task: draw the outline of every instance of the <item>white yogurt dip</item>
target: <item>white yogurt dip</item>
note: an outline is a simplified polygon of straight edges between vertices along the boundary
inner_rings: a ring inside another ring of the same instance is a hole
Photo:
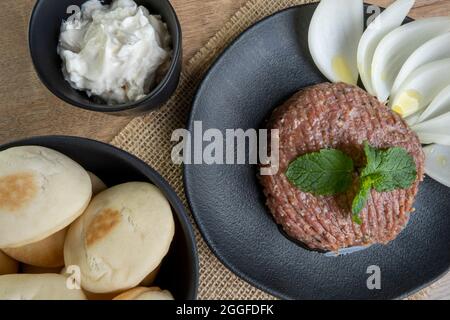
[[[98,0],[90,0],[82,5],[81,11],[74,14],[62,23],[59,45],[57,50],[63,61],[63,71],[65,79],[70,83],[73,88],[84,91],[90,96],[97,96],[101,98],[108,104],[117,104],[137,101],[145,96],[155,86],[158,76],[168,64],[171,58],[170,41],[170,34],[159,16],[150,15],[146,8],[138,5],[132,0],[115,0],[109,5],[104,5]]]

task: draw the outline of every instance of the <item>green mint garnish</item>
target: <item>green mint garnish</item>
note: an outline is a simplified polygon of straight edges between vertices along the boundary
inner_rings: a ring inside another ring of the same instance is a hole
[[[366,167],[362,171],[360,177],[360,186],[359,191],[353,201],[352,208],[353,215],[359,215],[366,203],[370,194],[370,190],[374,189],[379,192],[387,192],[399,189],[406,189],[412,186],[417,176],[417,172],[416,165],[412,156],[408,154],[405,149],[397,147],[390,148],[385,150],[375,149],[365,142],[364,149],[367,161]]]
[[[308,192],[317,195],[332,195],[347,191],[352,182],[352,176],[354,168],[352,159],[341,151],[333,149],[323,149],[321,151],[300,156],[289,165],[286,175],[289,181],[298,188],[305,192]]]
[[[365,166],[361,171],[358,190],[352,204],[353,221],[358,224],[362,223],[359,215],[365,206],[370,196],[371,190],[374,189],[378,192],[387,192],[399,189],[407,189],[413,184],[417,176],[417,170],[413,157],[403,148],[395,147],[384,150],[373,148],[365,141],[364,148],[367,161]],[[334,149],[323,149],[318,152],[310,153],[299,157],[290,164],[286,173],[288,180],[300,190],[317,195],[333,195],[347,191],[351,186],[355,170],[352,159],[341,151]]]

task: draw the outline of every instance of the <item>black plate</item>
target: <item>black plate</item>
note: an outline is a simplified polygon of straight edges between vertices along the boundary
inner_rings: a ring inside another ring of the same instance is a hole
[[[211,249],[224,264],[239,276],[254,285],[278,297],[288,299],[390,299],[404,297],[424,287],[444,274],[450,267],[450,189],[428,178],[421,184],[420,191],[410,223],[397,239],[386,246],[375,245],[365,250],[338,257],[328,257],[320,253],[309,251],[286,238],[279,230],[265,206],[265,200],[256,176],[257,167],[249,165],[185,165],[186,192],[198,226]],[[223,54],[208,73],[196,96],[188,127],[192,133],[193,121],[202,121],[203,129],[216,128],[222,130],[239,128],[246,129],[263,127],[264,121],[273,109],[301,88],[326,81],[313,64],[307,45],[307,30],[316,5],[305,5],[280,12],[260,22],[241,35]],[[367,268],[373,264],[381,268],[381,290],[368,290],[367,285]]]
[[[155,171],[139,159],[126,152],[109,145],[89,139],[63,136],[46,136],[26,139],[0,146],[0,151],[16,146],[29,145],[35,145],[42,146],[56,150],[68,156],[88,170],[94,173],[109,186],[132,181],[144,181],[153,183],[162,191],[172,206],[176,226],[175,236],[169,252],[164,260],[157,278],[154,284],[170,291],[177,300],[196,300],[199,277],[197,249],[193,230],[184,207],[176,194],[167,182]]]

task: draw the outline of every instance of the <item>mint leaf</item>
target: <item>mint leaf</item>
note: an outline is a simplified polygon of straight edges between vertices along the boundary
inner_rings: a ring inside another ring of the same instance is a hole
[[[366,167],[362,170],[360,178],[360,186],[359,191],[355,197],[352,204],[352,210],[354,219],[362,211],[373,187],[377,192],[387,192],[399,189],[407,189],[413,184],[417,177],[417,171],[415,162],[413,158],[405,149],[397,147],[390,148],[386,150],[375,149],[365,142],[364,149],[366,155],[367,161]]]
[[[353,221],[358,224],[362,223],[359,215],[365,206],[370,196],[370,191],[374,189],[379,192],[386,192],[398,189],[406,189],[412,186],[417,177],[417,168],[413,157],[403,148],[395,147],[384,150],[374,148],[365,141],[364,148],[367,161],[366,165],[361,171],[359,189],[352,202]],[[299,157],[290,164],[286,172],[287,179],[300,190],[317,195],[332,195],[347,191],[352,184],[354,169],[353,160],[341,151],[334,149],[324,149],[318,152],[310,153]]]
[[[364,143],[364,150],[366,157],[366,166],[362,171],[362,176],[366,176],[377,171],[381,164],[382,160],[381,153],[376,149],[369,145],[367,141],[365,142]]]
[[[286,176],[291,183],[304,192],[312,193],[316,195],[332,195],[347,191],[352,182],[352,175],[354,171],[354,167],[352,159],[341,151],[334,149],[323,149],[321,151],[304,155],[299,157],[290,164],[286,172]]]
[[[372,179],[369,177],[364,177],[366,178],[361,178],[359,190],[354,199],[353,198],[352,209],[352,214],[357,215],[361,212],[365,205],[369,197],[372,186]]]
[[[362,225],[363,222],[362,221],[359,215],[360,214],[353,214],[352,219],[353,222],[359,225]]]
[[[379,192],[385,192],[392,191],[396,189],[407,189],[413,184],[417,177],[417,171],[415,162],[413,158],[405,149],[397,147],[390,148],[386,150],[378,150],[371,147],[366,141],[365,146],[365,151],[367,160],[367,164],[361,173],[361,177],[371,176],[373,181],[373,187]]]

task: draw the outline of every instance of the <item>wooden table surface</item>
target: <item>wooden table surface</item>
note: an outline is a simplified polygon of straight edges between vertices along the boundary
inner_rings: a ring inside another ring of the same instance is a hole
[[[130,119],[105,115],[82,110],[72,107],[59,100],[46,90],[42,84],[38,81],[29,57],[27,39],[27,29],[29,17],[35,0],[0,0],[0,144],[16,139],[35,135],[58,134],[73,135],[87,137],[107,142],[113,138]],[[184,62],[188,61],[224,24],[247,0],[171,0],[182,23],[183,34]],[[414,18],[443,15],[450,15],[450,0],[416,0],[416,6],[410,15]],[[431,298],[450,298],[450,276],[448,280],[432,291]],[[392,0],[370,0],[366,2],[384,6],[391,4]]]
[[[61,134],[73,135],[93,138],[103,141],[110,141],[130,119],[106,115],[82,110],[70,106],[55,97],[38,81],[29,57],[27,42],[27,29],[29,17],[35,0],[0,0],[0,7],[0,77],[0,143],[32,135]],[[224,24],[247,0],[172,0],[182,25],[183,32],[184,62],[188,61]],[[450,10],[450,0],[417,0],[417,5],[411,14],[413,18],[428,16],[449,14]],[[388,5],[393,0],[373,0],[369,2],[384,6]]]

